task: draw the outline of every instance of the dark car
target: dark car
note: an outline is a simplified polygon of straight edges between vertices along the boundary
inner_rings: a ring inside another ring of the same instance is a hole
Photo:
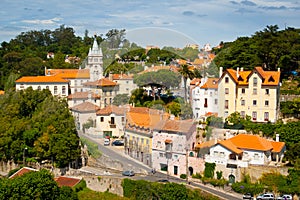
[[[243,195],[243,199],[247,199],[252,200],[253,199],[253,195],[251,193],[247,193]]]
[[[121,140],[116,140],[112,142],[112,146],[124,146],[124,142]]]
[[[157,182],[166,183],[168,183],[170,181],[166,179],[160,179],[158,180],[157,181]]]
[[[124,176],[134,176],[135,175],[134,171],[130,170],[125,170],[127,171],[123,171],[122,174]]]

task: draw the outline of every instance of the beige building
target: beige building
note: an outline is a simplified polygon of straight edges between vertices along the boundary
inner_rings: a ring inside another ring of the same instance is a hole
[[[256,67],[251,71],[244,71],[243,68],[235,70],[231,69],[227,69],[223,72],[222,68],[220,68],[220,78],[218,84],[218,93],[219,107],[218,116],[223,118],[224,121],[231,113],[238,112],[243,116],[251,116],[252,121],[257,122],[276,122],[278,118],[279,110],[279,100],[280,78],[280,69],[277,71],[265,71],[260,67]]]

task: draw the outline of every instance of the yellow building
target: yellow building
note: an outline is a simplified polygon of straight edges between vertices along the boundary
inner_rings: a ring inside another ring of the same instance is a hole
[[[280,78],[280,69],[277,71],[265,71],[260,67],[256,67],[251,71],[244,71],[243,68],[235,70],[231,69],[227,69],[223,72],[223,68],[220,68],[220,78],[218,84],[218,89],[219,107],[218,116],[223,118],[224,121],[231,113],[238,112],[243,116],[250,115],[253,122],[276,122],[278,118],[279,108],[279,100]]]
[[[152,146],[153,128],[162,120],[169,118],[169,114],[162,111],[148,108],[144,107],[131,107],[129,111],[126,114],[126,125],[124,139],[124,143],[125,153],[137,160],[149,166],[152,166],[151,159],[152,161]]]

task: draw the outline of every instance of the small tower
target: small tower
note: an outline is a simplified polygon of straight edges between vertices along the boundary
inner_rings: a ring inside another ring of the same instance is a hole
[[[96,38],[97,37],[95,34],[94,39],[94,40],[92,48],[89,49],[86,68],[90,70],[90,81],[95,81],[100,79],[103,78],[103,56],[101,48],[98,45]]]

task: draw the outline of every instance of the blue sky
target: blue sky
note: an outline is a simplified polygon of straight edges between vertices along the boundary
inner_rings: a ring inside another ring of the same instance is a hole
[[[142,0],[86,0],[82,1],[68,0],[2,0],[0,10],[0,43],[3,41],[9,41],[22,32],[33,30],[42,30],[46,29],[53,30],[63,24],[74,29],[76,35],[83,36],[86,29],[91,37],[95,33],[105,35],[110,29],[126,29],[126,38],[144,47],[148,45],[183,47],[187,44],[192,43],[198,43],[201,48],[204,44],[209,43],[213,46],[218,45],[220,41],[233,41],[237,38],[243,36],[251,36],[257,31],[261,31],[268,25],[278,25],[280,30],[289,27],[300,28],[300,0],[283,0],[279,1],[269,0],[234,0],[230,1],[224,0],[154,0],[150,1]]]

